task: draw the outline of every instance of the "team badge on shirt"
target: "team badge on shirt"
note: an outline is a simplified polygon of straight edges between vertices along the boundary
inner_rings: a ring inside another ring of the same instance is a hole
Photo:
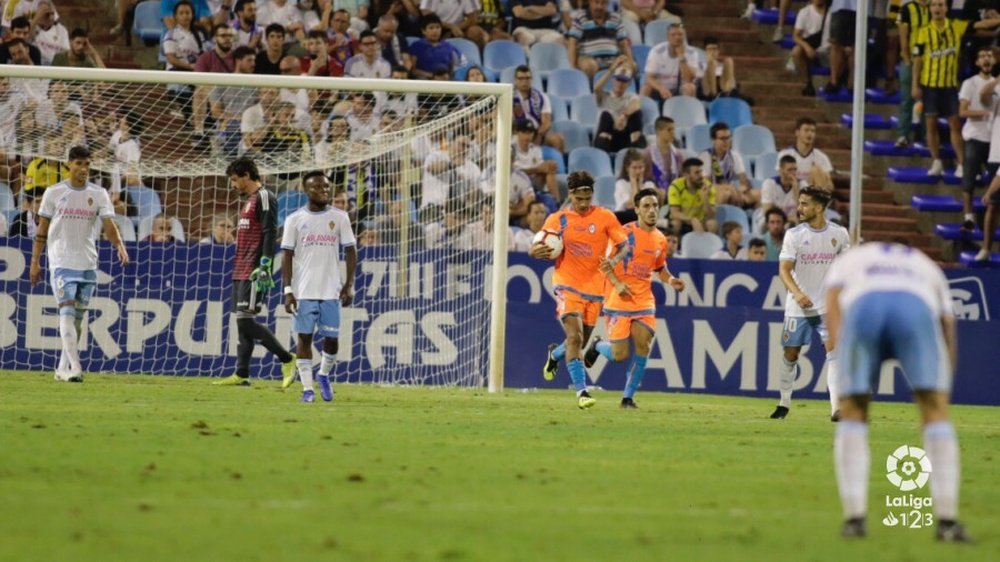
[[[335,230],[335,227],[336,225],[334,221],[329,221],[328,226],[331,231]]]
[[[88,197],[87,202],[88,207],[93,206],[93,199],[90,197]]]
[[[836,247],[837,245],[837,241],[838,240],[834,239],[829,240],[831,241],[832,246]]]
[[[596,231],[596,226],[594,223],[590,223],[588,227],[588,231],[590,234],[594,234]]]

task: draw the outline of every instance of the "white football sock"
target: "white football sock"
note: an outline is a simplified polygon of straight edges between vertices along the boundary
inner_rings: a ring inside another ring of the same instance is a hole
[[[934,512],[937,519],[956,520],[958,511],[957,507],[958,501],[960,465],[959,458],[959,451],[956,434],[952,423],[946,420],[927,424],[923,430],[924,448],[931,462],[930,487]]]
[[[839,375],[837,368],[837,361],[833,352],[829,352],[826,356],[827,380],[832,415],[839,409],[840,386]]]
[[[782,355],[779,373],[780,406],[790,407],[793,385],[795,378],[796,362],[790,362]]]
[[[69,373],[76,374],[82,372],[82,368],[79,357],[77,332],[75,326],[75,316],[63,314],[59,316],[59,330],[64,352],[67,358],[69,365]]]
[[[59,362],[56,371],[61,374],[68,372],[69,364],[68,359],[65,350],[61,350],[60,355]]]
[[[329,354],[325,352],[321,352],[321,362],[319,370],[320,375],[328,376],[332,370],[336,360],[336,355]]]
[[[312,359],[297,359],[296,362],[298,373],[304,390],[313,390],[313,368]]]
[[[836,476],[845,519],[864,517],[867,511],[867,497],[870,466],[870,453],[868,445],[868,429],[866,423],[855,421],[842,421],[837,424],[834,445],[834,452]]]

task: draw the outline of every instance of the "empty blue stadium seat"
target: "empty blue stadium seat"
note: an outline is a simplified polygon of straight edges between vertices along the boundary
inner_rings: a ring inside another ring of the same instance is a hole
[[[554,70],[562,68],[571,68],[566,48],[562,44],[538,41],[532,45],[530,49],[529,64],[535,74],[547,79],[548,75]]]
[[[583,94],[572,99],[570,107],[570,118],[589,129],[596,129],[599,112],[595,95],[593,94]]]
[[[864,114],[864,125],[865,129],[882,130],[892,129],[893,127],[889,119],[879,114]],[[853,115],[849,113],[843,113],[840,118],[840,124],[849,129],[853,127]]]
[[[962,212],[962,204],[958,199],[951,195],[923,194],[918,194],[911,197],[911,207],[922,212]],[[978,212],[984,209],[980,198],[973,198],[973,209]]]
[[[977,252],[975,251],[963,251],[960,255],[959,262],[971,268],[995,268],[1000,267],[1000,253],[991,253],[989,261],[977,262],[974,259]]]
[[[642,35],[642,31],[638,23],[623,19],[621,22],[626,32],[627,37],[632,45],[643,44]]]
[[[613,176],[612,164],[608,153],[600,149],[588,146],[586,147],[578,147],[569,152],[568,169],[574,171],[583,170],[588,171],[593,177],[608,176]]]
[[[462,55],[465,58],[467,65],[482,66],[482,61],[478,47],[475,43],[467,39],[461,38],[449,38],[445,40],[456,48]]]
[[[643,134],[655,134],[655,121],[660,115],[660,110],[656,101],[647,96],[640,96],[641,108],[643,115]]]
[[[691,126],[684,134],[685,143],[685,148],[697,153],[699,153],[710,148],[712,145],[710,134],[710,126],[704,123]]]
[[[720,232],[723,224],[726,222],[733,221],[739,223],[743,230],[744,238],[744,246],[748,243],[751,235],[749,219],[745,210],[735,206],[724,204],[716,204],[716,220],[719,226]]]
[[[561,120],[566,120],[570,119],[569,109],[564,101],[560,98],[550,97],[550,103],[552,111],[552,121]]]
[[[518,43],[508,40],[495,40],[487,43],[484,48],[483,53],[483,63],[484,67],[499,72],[508,67],[527,64],[527,60],[523,49]]]
[[[545,160],[551,160],[557,162],[557,174],[566,174],[566,163],[563,155],[560,151],[553,147],[545,145],[541,146],[544,161]]]
[[[596,178],[594,193],[594,203],[612,210],[615,210],[615,188],[616,178],[609,175],[607,176],[600,176]]]
[[[983,231],[977,226],[973,231],[964,230],[961,223],[941,223],[935,225],[935,234],[940,237],[947,240],[971,240],[978,241],[983,239]],[[1000,228],[996,228],[994,235],[994,239],[1000,239]]]
[[[732,131],[733,139],[733,148],[742,155],[749,158],[753,158],[759,155],[770,152],[776,152],[776,148],[774,136],[769,128],[759,125],[750,124],[741,126]]]
[[[652,47],[639,43],[632,43],[631,48],[634,62],[635,60],[638,75],[644,74],[646,61],[649,53]]]
[[[874,156],[893,156],[908,157],[916,155],[916,149],[911,146],[896,148],[894,140],[865,140],[863,146],[864,150]]]
[[[552,132],[561,134],[565,140],[565,150],[568,152],[578,147],[590,147],[590,136],[588,130],[578,123],[566,120],[568,121],[554,121],[552,125]]]
[[[546,92],[551,96],[557,96],[569,100],[571,100],[579,96],[591,93],[590,84],[585,73],[579,70],[572,68],[565,68],[552,71],[549,75]]]
[[[901,100],[901,96],[898,91],[891,95],[886,95],[884,88],[866,88],[865,93],[866,100],[870,103],[877,104],[881,104],[898,105]]]
[[[165,29],[160,17],[160,7],[161,2],[158,0],[147,0],[136,5],[135,10],[133,26],[133,30],[143,43],[149,46],[159,43],[162,35]]]
[[[926,158],[930,158],[931,154],[927,145],[921,142],[916,142],[911,145],[915,152],[915,155]],[[949,159],[955,158],[955,152],[953,147],[951,144],[943,143],[940,147],[940,158]]]
[[[723,247],[723,240],[716,234],[709,232],[689,232],[681,238],[681,247],[682,257],[691,259],[708,258]]]
[[[960,184],[961,180],[954,177],[953,171],[949,170],[940,177],[927,175],[927,168],[922,167],[904,166],[893,166],[888,169],[887,175],[891,179],[900,183],[935,184],[941,181],[949,184],[956,185]]]
[[[768,152],[757,156],[754,160],[753,171],[753,177],[762,181],[766,179],[771,178],[777,175],[777,168],[778,156],[777,152]]]
[[[771,25],[777,25],[779,17],[779,8],[757,8],[751,14],[750,19],[760,24]],[[796,15],[795,11],[789,10],[786,13],[785,25],[790,28],[794,26]]]
[[[716,99],[710,103],[708,110],[708,121],[710,125],[720,121],[726,123],[730,128],[734,130],[740,126],[753,123],[752,114],[749,104],[740,98],[726,97]]]

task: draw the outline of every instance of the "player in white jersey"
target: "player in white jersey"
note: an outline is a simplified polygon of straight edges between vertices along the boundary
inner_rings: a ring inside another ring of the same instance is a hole
[[[957,519],[959,472],[959,451],[955,431],[948,417],[948,407],[953,371],[957,358],[955,321],[948,282],[940,268],[921,252],[899,244],[869,243],[847,252],[836,260],[827,276],[825,297],[830,336],[840,358],[841,379],[840,422],[835,435],[834,454],[837,480],[845,518],[842,535],[846,537],[864,537],[870,462],[867,421],[870,397],[884,360],[897,359],[914,393],[921,416],[924,448],[930,464],[928,468],[934,516],[937,521],[937,538],[942,541],[966,542],[971,539]],[[899,472],[899,478],[908,478],[910,474]]]
[[[298,335],[297,368],[303,387],[302,403],[314,402],[312,348],[313,334],[324,337],[318,380],[323,401],[332,401],[333,393],[329,378],[337,354],[341,304],[346,306],[352,303],[353,281],[357,262],[356,239],[347,213],[330,205],[332,194],[330,183],[320,171],[306,173],[303,179],[303,188],[308,198],[307,205],[291,214],[285,222],[281,246],[284,251],[282,275],[283,279],[286,311],[294,314],[293,329]],[[346,258],[346,279],[341,280],[339,262],[342,247]]]
[[[57,381],[83,382],[83,372],[79,355],[78,343],[87,307],[96,287],[98,259],[96,242],[100,232],[96,225],[99,219],[105,234],[114,246],[123,265],[129,263],[129,257],[113,218],[115,214],[109,195],[105,189],[88,181],[91,152],[85,147],[77,146],[69,150],[67,166],[70,174],[69,179],[49,187],[43,195],[29,272],[30,282],[35,286],[41,279],[40,258],[43,246],[47,248],[47,256],[51,282],[58,305],[59,331],[62,344],[62,354],[54,375]]]
[[[849,237],[845,228],[827,221],[824,214],[832,196],[829,191],[813,186],[801,189],[797,211],[801,224],[786,232],[779,258],[779,275],[787,290],[784,325],[782,335],[783,354],[779,379],[780,403],[770,417],[774,419],[785,418],[789,411],[797,362],[802,347],[810,342],[813,329],[817,331],[826,348],[827,382],[830,394],[832,421],[837,421],[837,389],[836,362],[832,354],[833,348],[829,341],[825,323],[825,303],[822,291],[824,279],[835,257],[849,247]]]

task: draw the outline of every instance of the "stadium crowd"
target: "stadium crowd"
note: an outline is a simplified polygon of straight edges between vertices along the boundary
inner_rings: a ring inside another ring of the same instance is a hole
[[[796,122],[795,145],[775,153],[772,133],[751,123],[748,98],[740,93],[734,64],[717,38],[707,36],[699,47],[689,44],[680,11],[665,0],[606,1],[495,0],[316,0],[161,0],[161,60],[166,71],[482,81],[510,81],[515,87],[510,205],[510,250],[524,251],[545,217],[565,203],[567,170],[586,169],[597,178],[595,197],[626,221],[635,219],[631,196],[648,185],[661,194],[661,230],[679,239],[692,232],[689,256],[741,258],[753,255],[751,241],[762,240],[772,260],[782,235],[772,210],[781,210],[787,227],[795,225],[798,190],[807,184],[832,189],[833,164],[818,147],[815,121],[805,117]],[[473,97],[375,93],[337,94],[312,90],[169,86],[173,111],[190,123],[190,150],[231,158],[246,153],[304,155],[320,163],[344,146],[409,122],[438,118],[476,101]],[[404,179],[395,160],[327,169],[334,184],[343,189],[362,245],[400,239],[399,226],[413,223],[416,243],[431,249],[445,243],[469,248],[488,247],[489,226],[482,222],[493,179],[490,116],[483,115],[443,138],[415,138],[409,153],[420,174],[412,186],[410,212],[396,204]],[[3,145],[38,138],[37,151],[19,146],[21,157],[2,160],[21,206],[3,230],[14,234],[30,231],[33,200],[63,175],[60,162],[22,156],[34,152],[50,157],[81,141],[120,164],[105,182],[121,215],[135,214],[126,193],[144,183],[132,164],[140,160],[147,126],[139,112],[101,96],[99,89],[72,91],[58,81],[10,80],[0,82],[0,100],[6,106]],[[936,35],[926,29],[940,0],[876,1],[876,30],[887,31],[886,68],[902,54],[902,76],[888,71],[885,86],[923,99],[926,118],[961,114],[982,121],[963,100],[959,110],[958,83],[938,88],[925,79],[931,65],[925,65],[912,86],[908,65],[920,66],[917,50],[936,48]],[[3,11],[0,64],[100,67],[104,64],[82,28],[67,30],[51,0],[8,0]],[[825,93],[852,86],[848,28],[856,2],[810,0],[796,16],[789,64],[804,76],[804,95],[814,95],[809,67],[829,61],[833,71]],[[989,44],[982,35],[1000,25],[1000,13],[981,2],[968,2],[962,19],[944,20],[975,45]],[[201,225],[187,225],[167,215],[174,239],[184,240],[185,225],[216,241],[210,212]],[[913,141],[912,99],[901,103],[899,147]],[[127,33],[131,14],[148,13],[131,0],[119,0],[119,33]],[[968,193],[985,158],[981,145],[970,144]],[[154,236],[156,217],[136,217],[140,239]],[[294,177],[275,179],[281,189],[297,189]],[[952,142],[960,148],[963,135],[952,125]],[[928,173],[942,173],[941,160],[935,157]],[[936,126],[925,131],[933,154]],[[516,61],[502,68],[491,67],[492,60]]]

